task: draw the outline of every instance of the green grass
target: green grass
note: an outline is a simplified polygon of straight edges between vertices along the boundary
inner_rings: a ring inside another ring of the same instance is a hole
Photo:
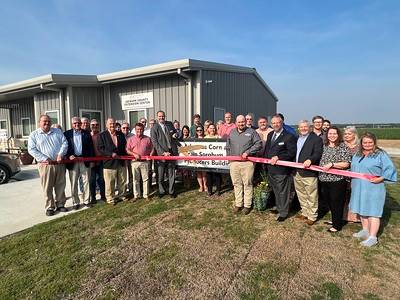
[[[311,295],[311,300],[340,300],[344,298],[343,295],[343,290],[336,284],[332,282],[326,282],[320,286],[317,290],[316,292]]]
[[[108,249],[119,245],[122,238],[120,233],[125,227],[144,222],[165,211],[182,205],[182,199],[174,202],[160,202],[147,203],[143,201],[139,203],[122,203],[116,206],[100,206],[45,223],[38,225],[0,241],[0,299],[40,298],[44,299],[61,298],[74,293],[80,285],[80,281],[88,275],[87,271],[92,263],[92,259]],[[105,266],[111,267],[115,262],[106,260]]]
[[[0,299],[52,299],[84,297],[79,292],[88,288],[86,280],[94,277],[97,289],[96,298],[105,299],[128,298],[125,289],[141,287],[152,292],[146,298],[202,298],[224,298],[259,299],[275,299],[288,297],[280,283],[296,276],[309,276],[308,271],[301,270],[300,257],[295,256],[302,244],[323,239],[329,244],[343,246],[351,253],[355,253],[354,278],[366,274],[375,281],[382,283],[382,290],[356,291],[361,299],[375,299],[388,289],[383,287],[387,282],[386,273],[398,271],[391,265],[399,261],[398,246],[400,218],[400,184],[387,185],[387,198],[383,219],[384,223],[379,246],[372,249],[362,249],[350,235],[360,227],[355,224],[346,226],[340,234],[333,236],[325,234],[326,227],[320,223],[311,228],[292,218],[279,226],[267,212],[253,212],[248,216],[232,214],[233,193],[227,193],[223,197],[210,199],[193,191],[182,193],[175,199],[144,201],[121,203],[115,206],[98,206],[39,225],[0,240]],[[307,299],[341,299],[353,297],[355,292],[347,287],[352,284],[342,276],[334,278],[322,277],[314,280],[304,280],[312,284]],[[328,264],[333,264],[339,271],[345,266],[326,250],[313,253]],[[138,274],[137,286],[119,285],[114,282],[114,278],[130,279],[132,269]],[[208,294],[189,294],[202,281],[203,287],[210,286]],[[141,252],[135,257],[130,256],[131,251]],[[396,166],[400,170],[400,159],[395,159]],[[283,240],[283,245],[273,247]],[[233,293],[230,284],[234,286]]]
[[[275,281],[279,279],[283,271],[284,272],[283,268],[268,262],[256,264],[245,279],[245,285],[249,291],[242,292],[240,295],[240,299],[244,300],[267,299],[279,299],[279,295],[272,285]]]
[[[357,128],[357,129],[359,136],[365,132],[370,132],[374,134],[375,134],[378,139],[396,140],[400,140],[400,128]]]

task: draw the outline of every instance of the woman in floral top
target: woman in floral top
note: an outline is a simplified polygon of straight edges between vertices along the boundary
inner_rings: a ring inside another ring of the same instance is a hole
[[[343,176],[320,172],[319,176],[321,191],[322,201],[326,202],[328,205],[332,215],[332,226],[328,231],[333,233],[341,230],[343,225],[343,212],[344,208],[347,183],[346,178]],[[334,126],[328,129],[326,142],[324,142],[323,153],[320,162],[320,166],[322,166],[324,170],[328,170],[332,168],[341,169],[347,169],[349,168],[352,155],[349,149],[343,142],[340,129]]]

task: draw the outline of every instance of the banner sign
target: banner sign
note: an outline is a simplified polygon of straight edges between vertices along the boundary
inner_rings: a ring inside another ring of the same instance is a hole
[[[193,156],[191,157],[199,156],[203,156],[208,157],[212,156],[217,157],[226,157],[226,142],[221,140],[219,141],[216,139],[195,139],[197,140],[180,141],[181,146],[178,148],[179,156]],[[229,162],[226,160],[181,160],[177,161],[177,167],[185,167],[211,169],[227,170],[229,170]]]
[[[145,93],[142,93],[123,95],[120,96],[121,100],[122,110],[136,110],[149,108],[153,108],[153,92],[149,92]]]

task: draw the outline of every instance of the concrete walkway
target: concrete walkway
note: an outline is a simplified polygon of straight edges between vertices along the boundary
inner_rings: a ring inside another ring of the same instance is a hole
[[[27,166],[22,166],[22,171],[13,178],[6,184],[0,185],[0,238],[5,236],[53,219],[58,218],[78,211],[72,210],[66,213],[57,213],[56,215],[49,217],[45,215],[44,200],[36,164]],[[70,209],[72,205],[68,174],[67,176],[66,193],[67,198],[66,207]]]

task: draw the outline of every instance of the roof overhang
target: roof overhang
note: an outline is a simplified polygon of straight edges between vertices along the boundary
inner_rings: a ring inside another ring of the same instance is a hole
[[[43,91],[43,87],[50,86],[53,88],[62,88],[68,86],[100,86],[104,84],[134,80],[145,78],[175,74],[182,71],[188,71],[209,70],[253,74],[277,101],[279,100],[266,83],[254,68],[245,67],[205,61],[190,59],[182,59],[173,61],[115,72],[97,75],[81,75],[59,74],[50,74],[6,85],[0,86],[0,101],[10,100],[19,98],[32,96],[36,93]]]

